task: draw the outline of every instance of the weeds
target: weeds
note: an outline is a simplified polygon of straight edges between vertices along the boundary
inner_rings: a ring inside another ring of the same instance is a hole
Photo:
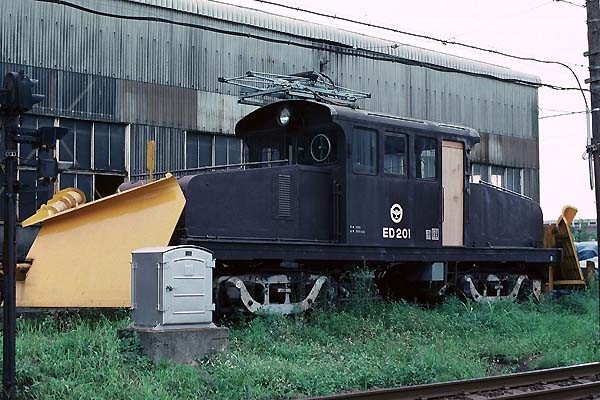
[[[363,299],[351,299],[348,306],[315,311],[309,316],[284,317],[267,315],[230,323],[230,351],[199,360],[196,366],[180,366],[168,363],[153,364],[139,353],[139,344],[133,339],[117,339],[116,329],[129,324],[126,314],[52,315],[18,322],[17,361],[20,398],[29,399],[181,399],[185,398],[218,399],[256,399],[285,398],[325,394],[340,391],[423,383],[558,366],[600,360],[600,352],[597,347],[598,313],[597,291],[563,296],[557,300],[545,298],[539,303],[507,303],[479,304],[451,298],[441,305],[426,308],[406,303],[370,303]]]

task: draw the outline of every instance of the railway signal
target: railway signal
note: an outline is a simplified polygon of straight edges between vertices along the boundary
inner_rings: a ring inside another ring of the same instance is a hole
[[[54,181],[64,165],[60,165],[53,155],[56,144],[68,131],[63,128],[49,127],[36,130],[25,129],[21,127],[24,113],[28,112],[38,103],[44,100],[45,96],[34,92],[38,80],[30,78],[22,71],[9,73],[4,77],[3,86],[0,90],[0,113],[3,131],[2,142],[5,151],[2,163],[4,167],[4,237],[2,262],[3,274],[2,296],[3,300],[3,399],[15,399],[16,381],[15,345],[16,329],[16,295],[15,291],[16,271],[16,198],[18,191],[17,171],[18,163],[17,144],[22,143],[32,144],[34,148],[38,149],[37,170],[39,179],[43,181]]]

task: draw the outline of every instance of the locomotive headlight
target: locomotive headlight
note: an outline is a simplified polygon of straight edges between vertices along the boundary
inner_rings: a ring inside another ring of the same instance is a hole
[[[278,122],[281,126],[285,126],[289,123],[291,115],[291,113],[289,109],[284,107],[281,110],[278,117]]]

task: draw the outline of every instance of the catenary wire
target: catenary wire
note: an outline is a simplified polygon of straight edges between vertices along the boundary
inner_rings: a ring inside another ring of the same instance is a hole
[[[554,0],[555,2],[559,2],[568,4],[579,7],[585,8],[587,6],[579,4],[566,0]]]
[[[576,91],[590,91],[581,87],[568,87],[541,82],[510,78],[504,78],[488,74],[461,70],[457,68],[447,67],[421,61],[407,59],[397,56],[361,48],[354,47],[337,42],[289,33],[287,34],[297,39],[310,41],[319,45],[289,40],[283,40],[251,33],[240,32],[182,21],[176,21],[160,17],[150,16],[140,16],[117,14],[93,9],[63,0],[33,0],[37,2],[50,3],[61,5],[100,16],[129,20],[145,21],[172,24],[223,34],[260,40],[280,44],[292,45],[312,49],[323,50],[322,45],[326,45],[328,50],[338,54],[354,55],[375,60],[400,63],[406,65],[418,66],[443,72],[450,72],[473,76],[482,77],[504,82],[520,84],[537,87],[545,87],[555,90]],[[554,63],[564,65],[574,73],[565,63],[547,61],[547,63]],[[213,20],[219,20],[218,18],[203,16]],[[239,23],[244,26],[253,27],[252,25]],[[263,28],[268,31],[275,32],[273,29]],[[445,43],[450,44],[459,43],[451,41]]]
[[[444,39],[425,34],[421,34],[398,29],[382,25],[362,21],[307,9],[299,7],[291,6],[268,0],[252,0],[257,2],[318,16],[334,19],[360,25],[392,32],[404,35],[418,38],[433,41],[447,45],[453,45],[515,59],[540,63],[560,65],[569,70],[574,77],[578,85],[578,89],[581,93],[583,97],[586,109],[589,108],[586,96],[580,81],[577,75],[569,65],[560,61],[539,59],[534,57],[520,56],[497,50],[482,47],[454,40]]]
[[[587,113],[589,111],[585,110],[581,110],[583,111],[575,111],[563,113],[555,114],[550,115],[546,116],[539,117],[538,119],[543,119],[559,117],[568,116],[572,115],[577,114]]]

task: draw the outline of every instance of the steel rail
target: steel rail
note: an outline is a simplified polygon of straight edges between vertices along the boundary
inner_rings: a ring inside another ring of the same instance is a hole
[[[378,389],[367,391],[342,393],[319,397],[306,398],[303,400],[337,400],[341,399],[380,400],[395,400],[426,399],[459,395],[468,398],[469,392],[473,394],[497,390],[505,390],[507,394],[500,394],[496,397],[488,396],[478,398],[504,399],[576,399],[595,394],[600,395],[600,381],[594,382],[585,382],[570,386],[563,386],[551,385],[552,382],[571,379],[577,379],[600,375],[600,363],[589,363],[572,366],[532,371],[513,374],[421,385],[408,386],[386,389]],[[535,385],[549,386],[525,392],[509,392],[511,389]]]

